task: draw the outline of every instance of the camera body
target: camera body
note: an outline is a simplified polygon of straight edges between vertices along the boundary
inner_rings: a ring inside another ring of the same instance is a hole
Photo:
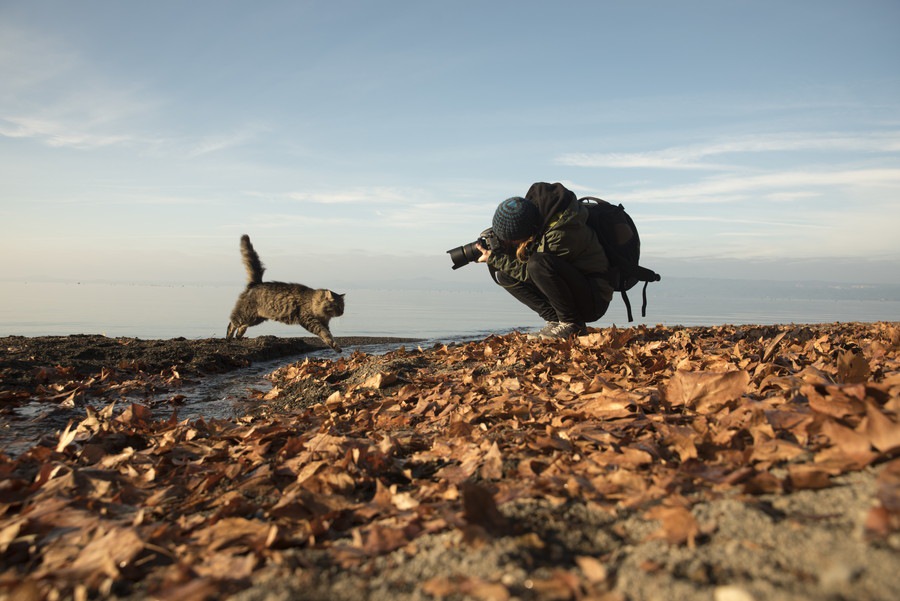
[[[498,238],[490,227],[482,232],[477,240],[473,242],[447,251],[450,256],[453,263],[452,269],[457,269],[472,262],[476,261],[481,257],[482,253],[476,246],[480,244],[484,248],[492,251],[499,250],[503,245],[502,241]]]

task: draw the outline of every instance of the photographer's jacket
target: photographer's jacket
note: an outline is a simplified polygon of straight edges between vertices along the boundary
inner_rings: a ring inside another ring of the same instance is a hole
[[[536,252],[550,253],[568,261],[584,274],[594,280],[594,290],[608,302],[612,299],[613,289],[604,276],[609,268],[609,262],[594,230],[587,225],[588,210],[578,200],[575,194],[560,184],[534,183],[524,196],[538,207],[543,223],[534,240],[528,248],[528,256]],[[515,255],[515,248],[507,252],[492,252],[488,262],[490,266],[505,273],[519,281],[528,281],[525,263],[519,261]]]

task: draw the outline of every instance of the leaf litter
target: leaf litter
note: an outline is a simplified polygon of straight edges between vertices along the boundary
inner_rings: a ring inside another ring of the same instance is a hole
[[[272,390],[258,393],[252,413],[235,420],[193,419],[156,419],[145,405],[89,407],[47,444],[38,444],[15,458],[0,454],[0,593],[8,598],[276,599],[280,598],[559,599],[727,598],[885,598],[900,585],[900,368],[900,327],[894,323],[793,326],[595,329],[573,341],[542,343],[516,333],[465,343],[290,363],[271,373]],[[74,371],[62,366],[41,375],[37,393],[65,402],[100,385],[165,387],[178,378],[170,369],[135,382],[114,378],[121,365],[79,381]]]

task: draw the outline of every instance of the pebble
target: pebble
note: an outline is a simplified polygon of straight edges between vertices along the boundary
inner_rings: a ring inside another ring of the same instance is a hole
[[[754,596],[744,589],[738,586],[732,585],[724,585],[715,588],[713,597],[715,601],[755,601]]]

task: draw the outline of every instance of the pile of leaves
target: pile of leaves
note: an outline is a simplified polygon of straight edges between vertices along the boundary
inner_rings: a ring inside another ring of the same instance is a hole
[[[463,546],[501,539],[539,546],[527,521],[512,519],[516,505],[537,500],[559,506],[578,503],[609,512],[634,511],[657,524],[650,536],[677,547],[701,547],[709,533],[691,510],[697,503],[727,494],[740,498],[828,488],[843,474],[878,468],[878,490],[864,523],[866,537],[882,545],[895,545],[900,527],[900,329],[896,323],[805,326],[602,329],[566,342],[536,342],[516,333],[463,344],[327,360],[306,360],[277,369],[255,415],[237,421],[154,420],[146,407],[86,409],[87,417],[65,429],[54,444],[36,446],[15,459],[0,454],[0,589],[13,598],[155,597],[165,599],[220,598],[251,586],[264,574],[288,575],[297,581],[339,571],[367,576],[387,557],[415,554],[419,542],[438,533],[457,532]],[[466,595],[479,599],[538,598],[615,598],[616,580],[600,556],[557,557],[555,569],[527,587],[469,577],[434,577],[415,583],[424,594],[438,598]]]

